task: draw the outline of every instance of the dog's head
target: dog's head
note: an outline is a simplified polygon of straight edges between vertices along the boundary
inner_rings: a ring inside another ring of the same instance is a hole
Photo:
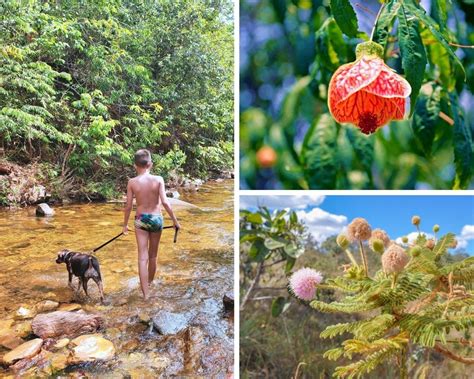
[[[67,249],[66,249],[59,251],[58,254],[56,261],[56,263],[60,264],[62,263],[66,263],[74,253]]]

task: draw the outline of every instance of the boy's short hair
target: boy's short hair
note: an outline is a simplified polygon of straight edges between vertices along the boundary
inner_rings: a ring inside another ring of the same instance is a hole
[[[149,150],[145,149],[140,149],[135,153],[134,160],[135,165],[142,168],[148,167],[152,163],[151,154]]]

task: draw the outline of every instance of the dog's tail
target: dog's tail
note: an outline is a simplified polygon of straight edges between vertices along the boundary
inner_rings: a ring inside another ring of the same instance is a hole
[[[88,258],[89,262],[87,263],[89,263],[88,270],[93,269],[92,260],[92,256],[89,256]]]

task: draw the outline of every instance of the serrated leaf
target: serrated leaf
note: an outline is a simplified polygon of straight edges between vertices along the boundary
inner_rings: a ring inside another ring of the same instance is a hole
[[[350,0],[330,0],[330,5],[332,13],[339,27],[343,33],[350,37],[356,37],[358,30],[358,23],[355,11],[349,1]]]
[[[426,14],[426,11],[418,6],[413,0],[406,1],[406,8],[410,13],[416,17],[429,29],[431,33],[442,46],[443,46],[454,61],[460,68],[463,73],[465,79],[466,76],[464,66],[451,47],[442,32],[438,29],[439,27],[435,20]]]
[[[373,38],[374,42],[378,43],[385,47],[388,39],[389,33],[391,29],[394,19],[400,7],[400,2],[397,0],[391,0],[385,4],[380,14],[375,26]]]
[[[304,168],[305,176],[311,188],[316,189],[332,189],[335,187],[338,167],[337,142],[337,129],[334,120],[326,113],[314,121],[307,133],[305,137],[301,154]]]
[[[474,160],[473,157],[473,144],[471,132],[469,125],[465,122],[463,111],[459,106],[458,95],[452,91],[449,95],[454,122],[453,138],[454,148],[454,160],[456,168],[456,176],[454,185],[454,189],[464,189],[468,187],[472,176]]]
[[[419,97],[415,110],[412,123],[412,127],[416,138],[420,144],[425,155],[430,157],[435,133],[435,127],[439,118],[441,95],[441,86],[431,86],[431,94],[422,93]]]
[[[398,29],[399,45],[402,58],[402,66],[404,70],[407,81],[410,83],[412,89],[410,97],[410,115],[413,114],[416,102],[424,77],[427,60],[425,49],[423,45],[419,31],[419,25],[417,19],[406,10],[404,6],[400,6],[398,13],[399,24]]]

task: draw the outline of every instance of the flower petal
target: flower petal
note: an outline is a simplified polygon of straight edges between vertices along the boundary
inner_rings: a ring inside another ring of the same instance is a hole
[[[329,85],[329,97],[328,101],[331,112],[334,107],[340,102],[345,100],[354,93],[367,86],[378,77],[384,66],[383,60],[378,58],[364,56],[356,62],[343,65],[334,73]]]
[[[364,88],[365,91],[372,93],[376,95],[388,98],[398,97],[403,98],[410,96],[411,92],[411,87],[409,83],[402,77],[394,72],[388,67],[385,64],[384,67],[380,73],[377,78]]]
[[[401,115],[402,119],[404,114],[404,101],[402,104],[399,100],[405,101],[404,99],[380,97],[368,92],[362,90],[355,93],[345,100],[339,103],[333,111],[333,115],[336,121],[341,123],[345,122],[352,123],[358,126],[364,133],[368,134],[372,133],[392,119],[397,118]]]

